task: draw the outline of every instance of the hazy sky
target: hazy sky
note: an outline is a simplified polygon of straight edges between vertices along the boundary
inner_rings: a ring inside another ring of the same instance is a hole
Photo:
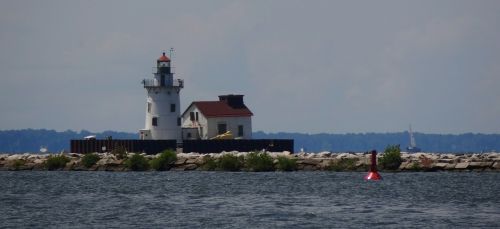
[[[134,132],[144,126],[146,92],[140,83],[142,79],[152,77],[152,68],[162,51],[175,47],[173,58],[177,77],[185,80],[185,87],[181,92],[182,110],[193,100],[216,100],[218,95],[230,93],[244,93],[246,105],[254,112],[253,129],[274,132],[332,133],[389,132],[406,130],[411,122],[415,131],[429,133],[460,133],[469,132],[500,133],[500,1],[460,1],[456,0],[424,1],[290,1],[107,1],[36,1],[0,1],[0,129],[43,128],[61,130],[114,130]]]

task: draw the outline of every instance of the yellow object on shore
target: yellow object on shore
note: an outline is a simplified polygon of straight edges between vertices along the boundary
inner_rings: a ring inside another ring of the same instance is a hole
[[[233,139],[233,135],[232,135],[231,131],[226,131],[225,133],[217,135],[217,136],[210,138],[211,140],[224,139]]]

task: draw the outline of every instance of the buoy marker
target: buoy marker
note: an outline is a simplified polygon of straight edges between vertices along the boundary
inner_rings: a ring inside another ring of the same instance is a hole
[[[376,156],[377,154],[376,150],[372,150],[371,153],[371,166],[370,170],[366,176],[365,175],[365,180],[381,180],[382,178],[380,175],[377,170],[377,160]]]

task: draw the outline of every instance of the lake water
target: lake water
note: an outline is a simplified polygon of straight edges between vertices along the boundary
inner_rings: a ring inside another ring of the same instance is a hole
[[[371,227],[390,228],[413,227],[480,228],[489,227],[500,228],[500,173],[448,173],[444,172],[428,173],[382,173],[384,180],[377,182],[363,180],[364,173],[304,172],[278,173],[182,172],[55,172],[46,171],[8,172],[0,172],[0,228],[171,228],[328,228],[343,227],[364,228]]]

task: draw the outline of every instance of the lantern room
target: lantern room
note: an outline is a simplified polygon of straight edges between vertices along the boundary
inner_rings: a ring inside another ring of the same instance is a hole
[[[163,52],[163,55],[158,58],[157,63],[158,73],[171,73],[170,69],[171,67],[171,62],[170,58],[168,58],[165,54],[165,52]]]

